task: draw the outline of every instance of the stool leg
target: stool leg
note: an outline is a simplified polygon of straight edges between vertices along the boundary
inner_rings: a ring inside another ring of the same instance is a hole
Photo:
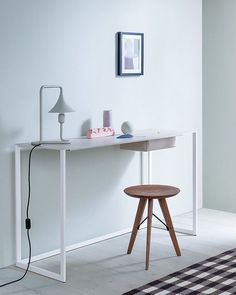
[[[147,229],[146,246],[146,270],[150,269],[149,268],[149,264],[150,250],[151,234],[152,221],[153,205],[153,199],[149,199],[148,202],[148,216]]]
[[[127,254],[131,254],[135,240],[137,235],[138,227],[141,221],[146,204],[147,200],[148,199],[140,199],[139,202],[138,208],[137,210],[135,219],[134,223],[130,240],[127,252]]]
[[[162,212],[169,230],[169,233],[177,256],[181,256],[181,254],[178,243],[173,226],[171,218],[167,204],[166,199],[160,199],[159,202]]]

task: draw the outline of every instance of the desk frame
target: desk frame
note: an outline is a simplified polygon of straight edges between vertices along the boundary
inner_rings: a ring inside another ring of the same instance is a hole
[[[29,270],[36,273],[62,282],[66,282],[66,252],[87,245],[123,234],[131,231],[131,229],[91,240],[78,244],[75,246],[66,246],[65,240],[66,222],[66,154],[67,150],[64,149],[59,150],[60,164],[60,245],[59,249],[38,255],[32,257],[31,262],[41,260],[56,255],[60,254],[60,271],[58,274],[30,264]],[[20,144],[15,146],[15,188],[16,210],[16,266],[22,269],[26,269],[27,267],[28,258],[22,259],[22,230],[21,226],[22,222],[21,203],[21,151],[25,149]],[[197,235],[197,157],[197,149],[196,132],[191,132],[192,136],[192,164],[193,198],[192,213],[193,211],[192,228],[191,230],[180,228],[174,228],[178,232],[193,235]],[[152,152],[148,150],[148,184],[152,183]],[[141,151],[142,171],[142,180],[143,178],[144,171],[143,159],[144,161],[143,153]]]

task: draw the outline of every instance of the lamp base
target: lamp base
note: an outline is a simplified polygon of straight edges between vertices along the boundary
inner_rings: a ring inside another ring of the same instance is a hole
[[[50,141],[51,140],[47,141],[41,141],[31,142],[32,145],[47,144],[70,144],[70,140],[62,140],[64,141],[58,140],[54,140]]]

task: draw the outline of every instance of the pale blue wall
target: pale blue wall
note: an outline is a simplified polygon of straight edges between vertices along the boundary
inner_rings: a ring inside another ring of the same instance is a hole
[[[81,136],[81,127],[86,120],[90,120],[93,127],[102,126],[102,110],[113,109],[114,127],[118,130],[122,121],[129,119],[137,129],[153,128],[187,130],[196,129],[199,133],[199,195],[201,200],[201,61],[201,22],[202,12],[201,1],[196,0],[49,0],[34,1],[30,0],[1,0],[0,5],[0,34],[1,38],[0,55],[0,97],[1,101],[0,124],[0,178],[1,182],[0,189],[1,202],[0,211],[0,265],[4,266],[14,262],[14,158],[13,151],[15,143],[36,140],[38,136],[38,91],[41,84],[56,83],[63,86],[65,98],[77,111],[66,116],[65,137],[75,137]],[[68,242],[81,241],[126,228],[132,225],[136,203],[122,194],[123,187],[139,182],[139,156],[131,152],[121,151],[117,148],[68,154],[68,198],[67,215],[68,229],[67,236]],[[35,154],[33,161],[32,197],[31,214],[33,221],[32,238],[34,246],[34,253],[39,253],[43,250],[50,250],[57,246],[58,234],[55,229],[58,224],[58,155],[48,152],[40,152]],[[173,213],[180,213],[191,208],[191,169],[190,140],[181,138],[179,148],[163,152],[154,155],[154,181],[170,182],[183,187],[182,202],[174,203]],[[145,36],[145,75],[141,77],[119,78],[115,77],[115,34],[119,31],[143,32]],[[51,98],[48,91],[45,100],[44,120],[47,127],[45,134],[47,138],[55,137],[58,125],[56,116],[45,113],[53,105],[57,95],[53,93]],[[26,197],[26,174],[23,168],[23,192]],[[23,162],[25,166],[26,154]]]
[[[204,202],[204,207],[232,212],[236,213],[236,193],[235,188],[236,166],[236,158],[235,154],[236,146],[236,138],[235,134],[236,126],[236,57],[236,28],[235,24],[236,12],[236,2],[233,0],[205,0],[203,3],[203,135],[204,152],[203,156]]]

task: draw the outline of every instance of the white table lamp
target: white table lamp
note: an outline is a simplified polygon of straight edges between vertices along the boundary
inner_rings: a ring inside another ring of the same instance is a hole
[[[65,121],[65,113],[74,112],[74,110],[68,105],[66,103],[63,96],[63,90],[61,86],[53,85],[44,85],[40,87],[40,93],[39,97],[40,103],[39,126],[40,130],[39,129],[40,136],[40,140],[37,142],[33,142],[32,144],[41,144],[45,143],[49,144],[52,143],[57,143],[61,144],[70,143],[70,141],[63,138],[63,124]],[[60,92],[59,97],[56,103],[53,108],[48,112],[50,113],[58,113],[58,121],[60,125],[60,141],[44,141],[43,138],[43,91],[45,88],[49,88],[60,89]]]

